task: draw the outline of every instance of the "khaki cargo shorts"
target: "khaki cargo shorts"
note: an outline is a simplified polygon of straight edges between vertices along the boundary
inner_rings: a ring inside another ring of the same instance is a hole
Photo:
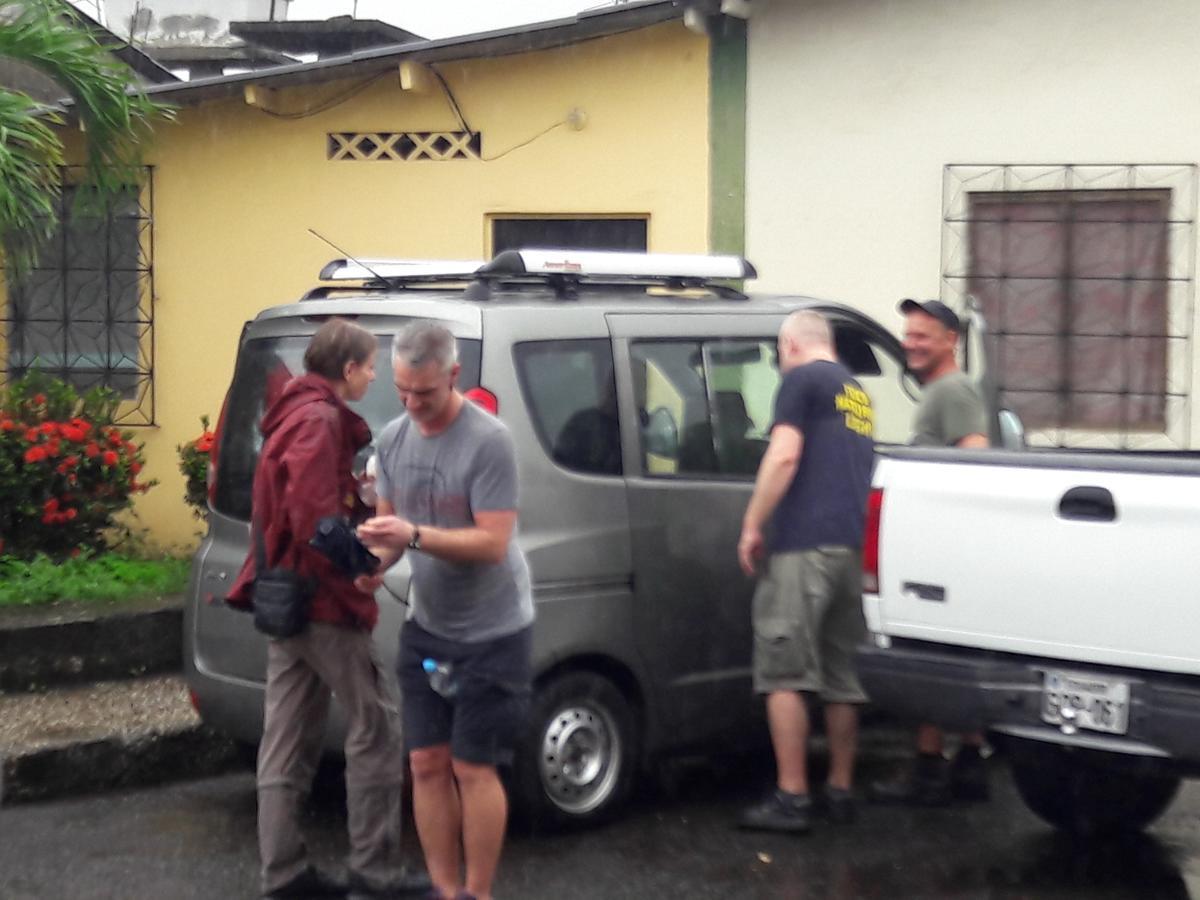
[[[753,600],[754,653],[753,666],[754,689],[758,694],[789,690],[814,693],[827,703],[864,703],[867,699],[856,672],[855,653],[866,632],[861,595],[861,559],[859,550],[843,547],[821,547],[808,550],[771,554],[766,573],[760,577]]]

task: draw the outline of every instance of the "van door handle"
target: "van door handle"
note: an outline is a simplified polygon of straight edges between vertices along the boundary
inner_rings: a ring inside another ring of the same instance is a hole
[[[1112,522],[1116,520],[1117,513],[1113,496],[1108,489],[1097,486],[1079,486],[1070,489],[1061,498],[1058,508],[1058,513],[1061,518],[1073,520],[1100,522]]]

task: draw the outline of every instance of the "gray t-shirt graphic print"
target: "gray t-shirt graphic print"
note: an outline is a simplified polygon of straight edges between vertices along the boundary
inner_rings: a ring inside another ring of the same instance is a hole
[[[422,527],[461,528],[475,525],[474,512],[516,510],[518,499],[517,469],[514,443],[504,423],[468,401],[452,424],[439,435],[425,437],[406,415],[394,420],[383,430],[377,444],[377,494],[392,504],[398,515]],[[407,551],[413,574],[414,618],[428,632],[447,639],[468,642],[486,641],[516,632],[534,620],[529,570],[513,536],[506,559],[499,563],[456,563],[440,560],[419,551]]]

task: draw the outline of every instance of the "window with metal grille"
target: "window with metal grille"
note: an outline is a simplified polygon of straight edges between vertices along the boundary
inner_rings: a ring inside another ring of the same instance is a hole
[[[121,424],[146,425],[154,423],[153,361],[152,255],[149,170],[145,171],[145,181],[100,207],[77,202],[80,189],[71,183],[78,173],[68,168],[59,209],[59,228],[44,246],[34,268],[20,277],[8,273],[8,300],[4,312],[7,340],[7,377],[16,379],[32,369],[42,370],[83,391],[102,385],[117,391],[123,401],[118,412]]]
[[[1101,173],[1087,167],[1001,168],[1008,176],[996,191],[993,178],[960,185],[959,195],[948,199],[947,228],[962,241],[957,268],[948,267],[945,278],[952,289],[972,296],[986,320],[988,361],[1002,404],[1016,410],[1028,428],[1042,431],[1050,444],[1086,443],[1089,432],[1119,435],[1123,446],[1138,435],[1164,435],[1186,442],[1186,381],[1172,374],[1185,364],[1190,334],[1190,297],[1189,244],[1180,243],[1179,226],[1191,226],[1190,217],[1180,219],[1176,184],[1154,185],[1154,180],[1123,166],[1124,182],[1109,175],[1090,183],[1085,175]],[[1039,184],[1059,175],[1051,190]]]

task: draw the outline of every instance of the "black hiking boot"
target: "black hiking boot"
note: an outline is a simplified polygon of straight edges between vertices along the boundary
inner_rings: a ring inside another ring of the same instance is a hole
[[[857,814],[857,802],[851,790],[836,788],[827,784],[816,794],[815,801],[817,810],[830,822],[836,824],[849,824],[856,820]]]
[[[951,802],[949,763],[940,755],[920,754],[909,769],[891,780],[872,782],[868,788],[868,797],[872,802],[884,804],[901,804],[928,807],[945,806]]]
[[[283,885],[270,892],[263,895],[264,900],[284,900],[288,898],[345,897],[349,883],[345,878],[327,873],[311,865],[298,875]]]
[[[950,765],[949,774],[950,793],[954,799],[970,802],[984,802],[990,799],[990,788],[986,761],[981,754],[979,747],[972,745],[962,745]]]
[[[811,802],[807,795],[795,795],[776,789],[762,802],[745,810],[739,819],[738,827],[747,830],[769,831],[791,833],[805,833],[811,828]]]

